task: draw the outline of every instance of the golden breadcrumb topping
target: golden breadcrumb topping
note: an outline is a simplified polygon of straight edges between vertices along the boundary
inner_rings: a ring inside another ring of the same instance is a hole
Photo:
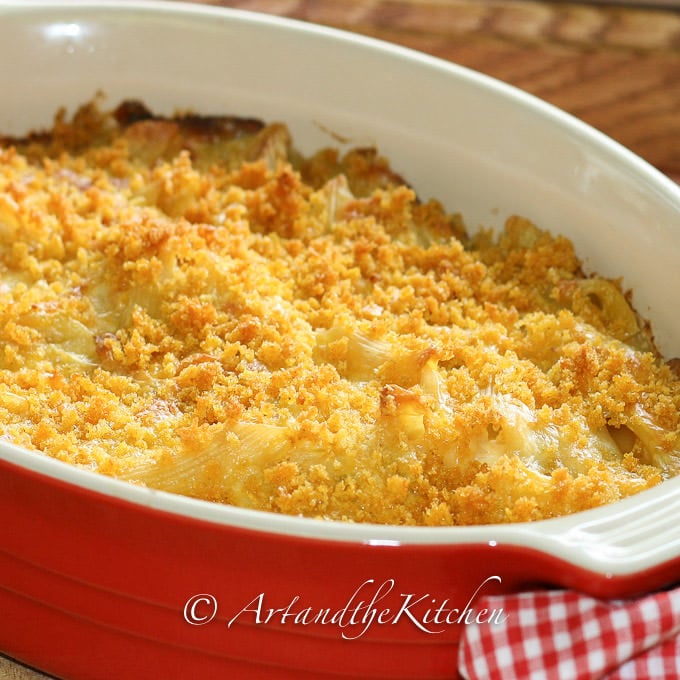
[[[82,107],[70,120],[61,112],[50,131],[2,141],[0,148],[0,418],[2,439],[72,464],[150,487],[243,507],[327,519],[398,524],[453,525],[536,520],[590,508],[639,492],[680,471],[680,380],[658,355],[617,281],[585,276],[570,241],[549,235],[521,217],[510,217],[501,236],[483,232],[469,237],[460,217],[447,215],[439,202],[423,202],[373,149],[356,149],[343,156],[328,148],[307,159],[294,152],[286,126],[227,117],[155,117],[138,102],[125,102],[112,112],[101,112],[95,102]]]

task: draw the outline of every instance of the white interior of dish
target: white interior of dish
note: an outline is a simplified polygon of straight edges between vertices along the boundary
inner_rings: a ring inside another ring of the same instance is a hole
[[[201,113],[246,115],[287,122],[301,151],[337,144],[330,131],[349,140],[349,146],[375,144],[424,198],[437,197],[452,211],[461,212],[469,226],[498,226],[512,213],[529,217],[542,227],[571,237],[588,270],[623,279],[624,286],[634,290],[634,305],[653,325],[658,345],[666,357],[680,355],[680,317],[675,296],[680,287],[680,189],[638,157],[582,123],[520,91],[454,65],[373,40],[297,22],[204,6],[135,2],[18,2],[0,3],[0,88],[4,95],[0,115],[0,132],[18,134],[50,125],[55,111],[65,105],[70,111],[102,90],[112,106],[124,98],[139,98],[159,113],[187,109]],[[426,529],[360,526],[283,517],[225,507],[137,488],[0,444],[1,456],[36,471],[149,506],[215,521],[283,533],[335,539],[386,542],[508,542],[548,549],[580,564],[615,573],[629,573],[680,554],[680,530],[660,519],[680,511],[680,479],[613,506],[536,524],[501,527]],[[658,512],[660,524],[652,534],[633,519]]]

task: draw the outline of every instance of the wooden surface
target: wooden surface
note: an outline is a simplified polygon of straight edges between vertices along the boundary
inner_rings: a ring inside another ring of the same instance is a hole
[[[208,4],[265,12],[337,27],[384,39],[468,66],[517,86],[563,108],[624,144],[674,179],[680,181],[680,0],[601,1],[590,3],[471,0],[239,0],[235,1],[207,0]],[[43,677],[0,656],[0,680],[37,680]]]

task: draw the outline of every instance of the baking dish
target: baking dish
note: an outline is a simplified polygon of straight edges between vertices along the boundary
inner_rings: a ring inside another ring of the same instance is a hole
[[[463,626],[501,614],[475,608],[482,595],[545,584],[572,587],[603,597],[622,597],[669,585],[680,575],[680,532],[674,518],[680,507],[680,479],[611,506],[535,524],[427,529],[327,523],[213,505],[104,478],[1,443],[0,506],[4,519],[0,543],[0,650],[14,657],[63,678],[217,677],[228,673],[237,678],[455,678],[456,641]],[[0,80],[6,95],[0,116],[0,131],[17,134],[48,125],[59,106],[75,107],[101,90],[112,103],[124,98],[141,98],[155,110],[189,109],[286,121],[303,152],[344,139],[352,146],[375,144],[424,196],[435,196],[463,215],[469,225],[499,226],[508,214],[524,214],[546,229],[571,237],[589,269],[624,279],[641,314],[652,321],[660,348],[668,357],[679,354],[680,321],[673,312],[678,284],[680,189],[631,153],[580,122],[530,96],[478,74],[405,49],[321,27],[254,14],[178,3],[17,2],[1,4],[0,41],[3,52]]]

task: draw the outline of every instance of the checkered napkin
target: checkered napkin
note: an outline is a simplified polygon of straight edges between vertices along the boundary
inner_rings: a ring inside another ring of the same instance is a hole
[[[680,587],[635,600],[623,601],[602,601],[571,591],[536,591],[516,595],[487,597],[478,603],[477,610],[503,611],[503,616],[496,616],[496,622],[465,625],[459,651],[459,673],[467,680],[680,680]]]

